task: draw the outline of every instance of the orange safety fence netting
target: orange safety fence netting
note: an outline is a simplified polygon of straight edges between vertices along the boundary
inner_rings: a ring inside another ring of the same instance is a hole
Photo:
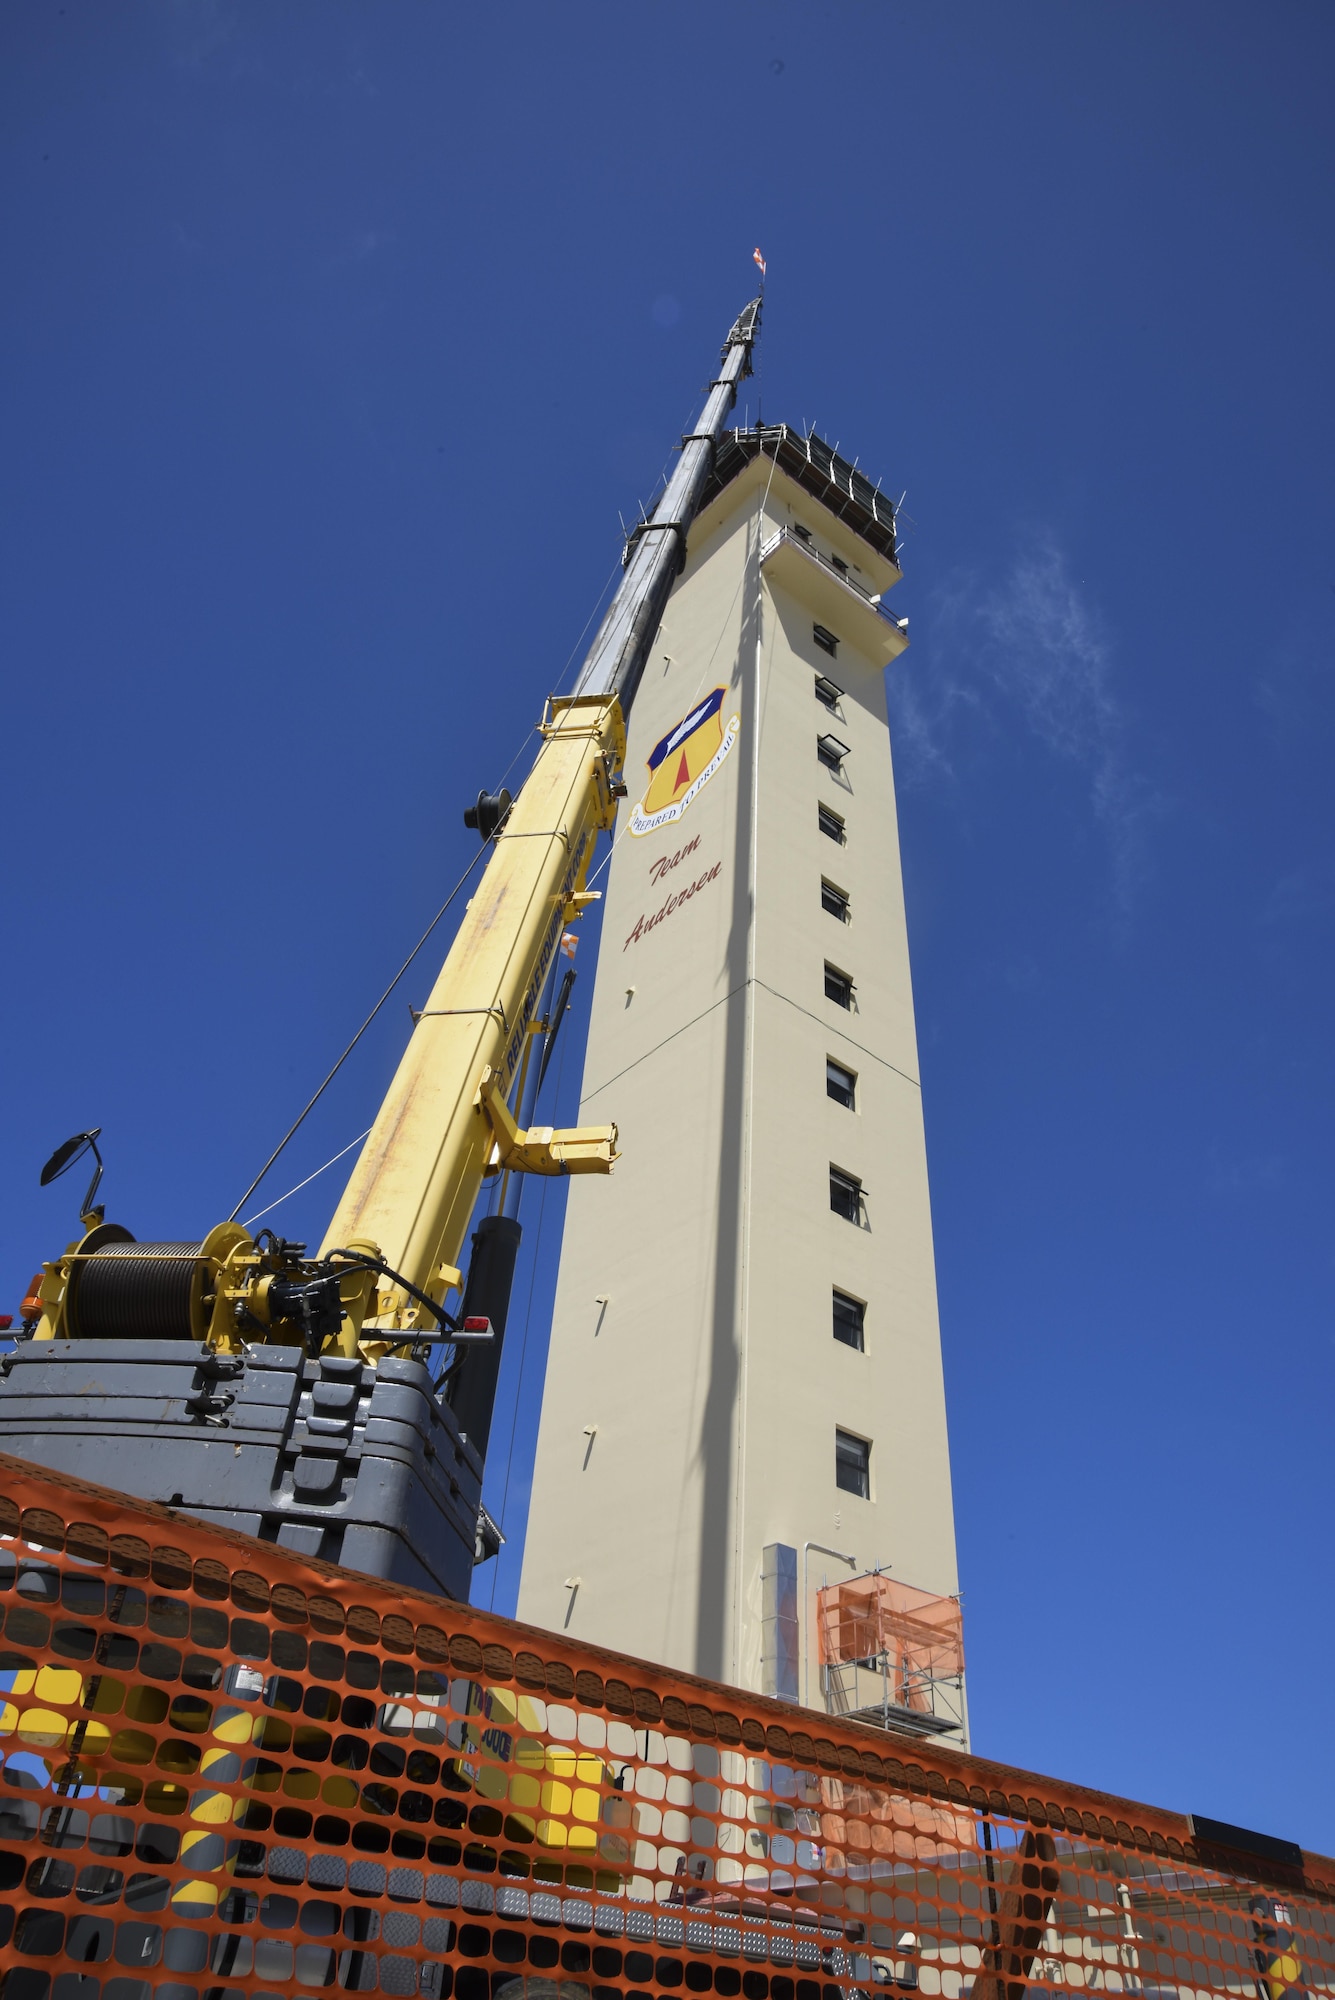
[[[1014,2000],[1027,1988],[1083,1987],[1183,2000],[1335,1992],[1335,1863],[1311,1854],[1288,1866],[1203,1849],[1182,1817],[679,1674],[292,1554],[177,1513],[0,1457],[0,2000],[220,2000],[369,1990],[475,2000],[674,2000],[680,1989],[760,2000],[851,2000],[882,1991]]]

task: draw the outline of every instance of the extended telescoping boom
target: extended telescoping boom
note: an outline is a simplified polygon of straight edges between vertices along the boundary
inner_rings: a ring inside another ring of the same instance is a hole
[[[488,1174],[608,1172],[616,1156],[616,1126],[567,1131],[521,1125],[527,1051],[562,930],[594,899],[585,885],[598,834],[614,825],[625,753],[625,726],[739,382],[749,373],[761,307],[753,300],[732,327],[703,409],[654,512],[628,539],[623,577],[569,697],[548,700],[537,759],[517,798],[483,794],[467,816],[491,847],[486,867],[317,1253],[228,1220],[198,1243],[144,1243],[85,1205],[83,1237],[46,1265],[25,1306],[25,1331],[0,1386],[0,1447],[382,1575],[465,1596],[478,1539],[481,1474],[519,1228],[504,1212],[484,1219],[475,1233],[467,1286],[458,1265],[478,1195]],[[443,1396],[421,1358],[429,1343],[460,1341]]]

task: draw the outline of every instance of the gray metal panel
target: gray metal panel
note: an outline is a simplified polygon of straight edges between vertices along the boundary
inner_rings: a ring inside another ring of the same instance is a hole
[[[388,1360],[375,1369],[342,1357],[314,1361],[293,1348],[255,1347],[228,1373],[228,1359],[192,1342],[120,1341],[21,1344],[0,1374],[0,1448],[48,1467],[145,1497],[377,1576],[466,1601],[475,1553],[482,1470],[480,1459],[436,1398],[429,1371],[419,1363]]]
[[[693,432],[682,441],[680,457],[649,522],[641,524],[628,547],[625,572],[583,664],[574,690],[578,697],[616,692],[628,717],[672,584],[685,561],[686,537],[712,469],[716,443],[736,398],[736,384],[750,372],[751,348],[758,333],[761,300],[749,303],[730,331],[718,375]]]

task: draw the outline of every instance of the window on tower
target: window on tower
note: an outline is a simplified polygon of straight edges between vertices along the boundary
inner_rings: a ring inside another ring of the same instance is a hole
[[[856,1224],[861,1221],[864,1197],[863,1183],[856,1177],[832,1165],[829,1170],[830,1188],[830,1205],[831,1211]]]
[[[827,1058],[827,1095],[836,1102],[851,1110],[855,1109],[856,1074],[832,1059]]]
[[[848,894],[824,878],[821,884],[821,901],[822,909],[842,922],[848,923],[850,915],[850,903]]]
[[[832,567],[840,574],[846,576],[850,567],[845,560],[832,552],[830,559]]]
[[[850,746],[830,733],[825,733],[818,737],[817,744],[819,762],[826,768],[837,773],[842,771],[844,759],[850,754]]]
[[[810,544],[812,537],[812,530],[798,523],[793,522],[793,533],[805,543]]]
[[[836,1484],[839,1489],[866,1499],[870,1498],[870,1443],[850,1433],[836,1429]]]
[[[853,1002],[854,985],[850,976],[826,962],[824,969],[824,985],[826,997],[842,1007],[851,1011]]]
[[[846,843],[846,824],[843,818],[831,809],[822,804],[818,804],[818,821],[819,829],[823,834],[842,845]]]
[[[817,699],[832,712],[836,709],[845,691],[825,675],[816,674],[814,684],[814,689]]]
[[[832,658],[836,656],[839,643],[838,637],[827,628],[818,622],[813,622],[813,640],[818,647]]]
[[[834,1339],[860,1352],[864,1351],[865,1307],[863,1303],[835,1288],[832,1295],[833,1307],[833,1335]]]

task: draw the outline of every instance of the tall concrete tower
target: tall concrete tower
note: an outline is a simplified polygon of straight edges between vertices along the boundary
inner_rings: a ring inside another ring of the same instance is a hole
[[[623,1153],[611,1181],[570,1186],[518,1609],[520,1618],[731,1684],[846,1709],[851,1697],[819,1659],[817,1590],[878,1566],[935,1597],[956,1592],[957,1580],[925,1149],[884,674],[908,640],[880,599],[900,578],[890,503],[817,439],[779,427],[726,434],[632,717],[624,802],[610,868],[579,1119],[619,1124]]]

